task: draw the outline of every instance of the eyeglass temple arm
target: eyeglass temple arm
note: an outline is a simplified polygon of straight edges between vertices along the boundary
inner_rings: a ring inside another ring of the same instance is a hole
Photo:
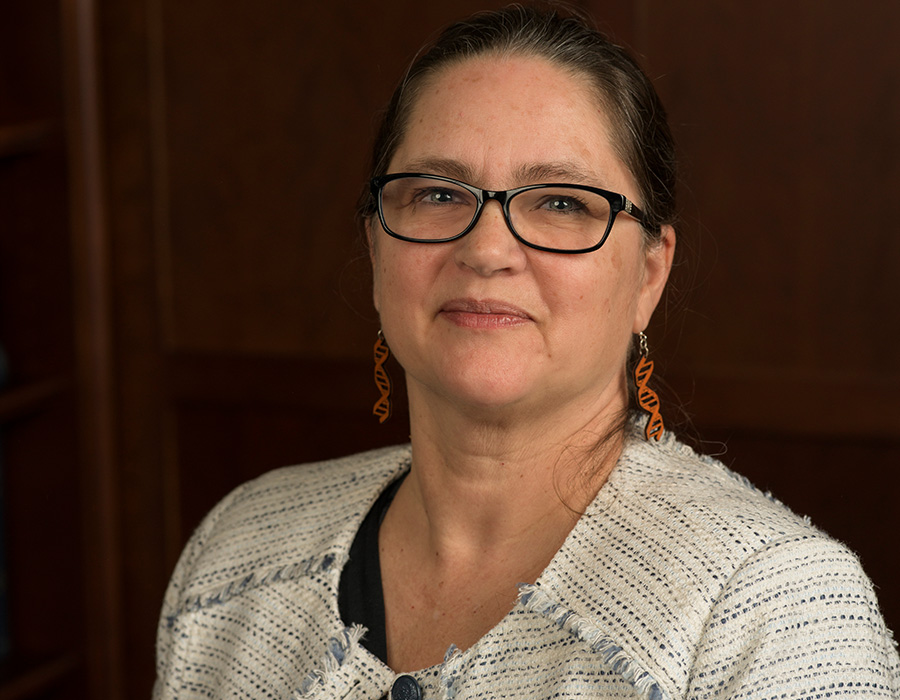
[[[645,226],[649,227],[649,222],[645,213],[632,202],[623,195],[622,198],[622,206],[621,211],[623,211]]]

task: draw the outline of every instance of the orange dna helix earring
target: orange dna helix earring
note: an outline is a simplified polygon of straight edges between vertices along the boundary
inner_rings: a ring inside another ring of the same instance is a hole
[[[645,430],[645,436],[647,440],[654,439],[659,441],[664,431],[664,423],[659,409],[660,405],[659,398],[655,391],[647,386],[653,373],[654,363],[648,359],[648,348],[647,337],[643,332],[639,332],[639,343],[640,357],[634,371],[634,379],[636,387],[639,406],[650,415]]]
[[[376,342],[374,346],[374,356],[375,364],[374,377],[376,385],[381,393],[373,408],[373,415],[379,418],[379,423],[383,423],[388,420],[391,414],[391,381],[384,365],[390,356],[390,350],[381,330],[379,330]]]

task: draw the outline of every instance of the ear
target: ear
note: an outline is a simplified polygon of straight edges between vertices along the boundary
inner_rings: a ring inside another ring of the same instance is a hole
[[[673,261],[676,241],[675,232],[673,226],[664,226],[659,239],[651,244],[646,252],[644,276],[643,283],[639,293],[636,316],[634,322],[633,333],[638,333],[646,328],[659,301],[670,273]]]
[[[375,242],[375,233],[372,229],[372,219],[370,218],[365,221],[364,226],[368,253],[372,271],[373,289],[373,303],[376,310],[380,313],[380,306],[379,302],[380,292],[380,278],[377,261],[377,256]]]

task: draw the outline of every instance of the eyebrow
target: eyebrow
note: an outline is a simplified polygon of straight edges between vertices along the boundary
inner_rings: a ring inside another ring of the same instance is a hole
[[[470,167],[459,161],[452,159],[433,157],[427,157],[414,160],[406,164],[406,169],[411,172],[440,175],[470,183],[476,178],[474,172]]]
[[[572,184],[595,184],[599,179],[597,175],[575,164],[563,161],[564,162],[536,163],[524,165],[517,168],[515,175],[517,182],[524,184],[535,184],[554,180],[566,182]]]
[[[570,162],[562,161],[545,163],[532,163],[519,166],[514,172],[515,186],[530,184],[539,184],[552,181],[573,184],[590,184],[596,186],[603,186],[597,174]],[[462,162],[452,159],[436,157],[425,157],[408,162],[405,167],[408,171],[446,176],[473,184],[477,177],[473,169]]]

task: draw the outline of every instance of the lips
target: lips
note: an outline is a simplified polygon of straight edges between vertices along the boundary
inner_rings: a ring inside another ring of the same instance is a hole
[[[521,324],[533,320],[525,310],[513,304],[499,300],[455,299],[445,303],[441,306],[439,314],[458,325],[462,326],[479,328],[502,327]]]

